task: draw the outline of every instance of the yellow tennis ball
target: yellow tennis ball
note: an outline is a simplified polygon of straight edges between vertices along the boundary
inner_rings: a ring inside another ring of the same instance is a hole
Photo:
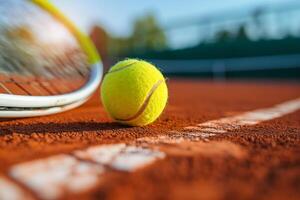
[[[155,121],[162,113],[166,105],[168,97],[168,89],[164,77],[158,69],[151,64],[145,61],[133,59],[128,59],[118,63],[110,69],[104,78],[101,88],[101,98],[105,109],[114,120],[123,124],[134,126],[145,126]]]

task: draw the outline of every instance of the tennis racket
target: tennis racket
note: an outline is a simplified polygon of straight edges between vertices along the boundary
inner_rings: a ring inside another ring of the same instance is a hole
[[[88,37],[77,29],[62,13],[46,0],[0,0],[0,117],[10,118],[39,116],[52,114],[72,109],[81,105],[94,93],[100,83],[103,73],[103,68],[101,60],[94,46]]]

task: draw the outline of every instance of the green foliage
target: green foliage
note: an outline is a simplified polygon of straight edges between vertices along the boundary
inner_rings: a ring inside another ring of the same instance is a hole
[[[152,15],[148,15],[143,18],[139,19],[135,22],[133,33],[131,37],[132,37],[132,43],[134,48],[140,50],[146,49],[147,50],[160,50],[167,47],[166,37],[163,31],[158,24],[156,18]]]
[[[139,52],[156,51],[164,49],[168,46],[167,41],[165,34],[163,30],[158,23],[156,18],[151,14],[150,14],[136,20],[134,24],[132,33],[129,37],[123,38],[118,38],[114,37],[110,38],[110,44],[109,42],[110,51],[110,55],[118,56],[123,55],[134,52]]]

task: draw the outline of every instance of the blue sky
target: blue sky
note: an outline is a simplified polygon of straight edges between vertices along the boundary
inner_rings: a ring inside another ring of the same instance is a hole
[[[107,31],[115,35],[126,35],[130,33],[132,26],[132,21],[137,17],[149,12],[154,12],[162,24],[166,24],[170,21],[182,18],[191,17],[209,13],[216,13],[223,10],[235,8],[240,9],[245,9],[264,4],[269,4],[273,5],[277,3],[282,3],[294,0],[150,0],[152,1],[144,0],[53,0],[51,1],[62,10],[82,28],[87,31],[93,23],[98,23],[105,27]]]
[[[79,26],[83,30],[87,32],[89,31],[92,25],[98,24],[105,28],[111,35],[118,36],[125,36],[130,35],[132,28],[133,21],[138,17],[146,14],[150,12],[155,14],[161,25],[166,25],[179,19],[187,19],[209,14],[210,15],[228,10],[234,10],[242,13],[259,6],[277,7],[285,3],[292,2],[298,3],[300,9],[299,0],[50,0]],[[168,35],[168,39],[172,48],[180,48],[193,45],[199,42],[199,30],[194,27],[188,30],[182,30],[177,33],[172,33]],[[300,15],[296,17],[283,17],[288,18],[288,22],[283,22],[281,18],[280,23],[293,23],[298,27]],[[278,20],[272,21],[274,27],[278,24]],[[185,37],[187,32],[189,37]]]

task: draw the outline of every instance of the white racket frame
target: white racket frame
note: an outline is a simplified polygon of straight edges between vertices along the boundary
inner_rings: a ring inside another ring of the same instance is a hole
[[[59,113],[64,112],[68,110],[70,110],[80,106],[85,103],[88,99],[89,98],[80,101],[77,101],[68,105],[54,107],[44,108],[39,108],[27,110],[6,110],[0,111],[0,117],[3,118],[16,118],[16,117],[20,118],[33,117],[50,115]]]
[[[20,95],[4,94],[0,94],[0,107],[4,107],[5,109],[0,110],[0,117],[3,118],[30,117],[48,115],[57,113],[69,110],[77,107],[83,104],[95,91],[98,87],[101,81],[103,74],[103,66],[100,58],[94,46],[90,40],[86,35],[82,33],[58,10],[51,4],[46,0],[26,0],[38,5],[43,9],[54,15],[62,20],[70,30],[75,35],[82,47],[88,55],[91,69],[90,76],[87,82],[83,87],[78,90],[71,93],[64,94],[60,95],[48,96],[28,96]]]

